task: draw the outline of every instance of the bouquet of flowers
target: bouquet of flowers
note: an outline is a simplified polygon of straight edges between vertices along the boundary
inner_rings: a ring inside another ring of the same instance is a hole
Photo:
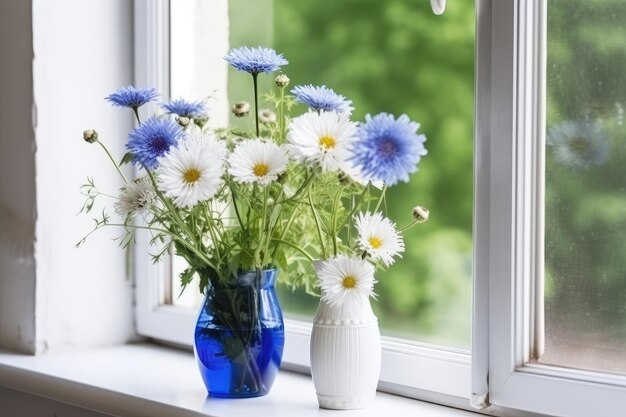
[[[248,371],[237,390],[257,390],[268,383],[262,377],[263,370],[253,354],[241,355],[260,339],[251,333],[260,326],[258,308],[262,286],[259,282],[244,292],[234,289],[243,275],[279,268],[279,281],[294,288],[304,286],[308,292],[316,293],[320,287],[322,299],[332,305],[361,301],[373,294],[375,267],[389,267],[404,249],[401,233],[428,218],[428,210],[417,206],[406,226],[400,229],[384,215],[386,188],[409,179],[426,153],[424,135],[418,134],[419,125],[404,115],[397,118],[389,114],[367,115],[363,123],[351,121],[352,102],[325,86],[299,85],[286,94],[289,78],[283,73],[275,78],[276,89],[261,96],[273,109],[259,110],[258,76],[279,70],[289,62],[273,49],[241,47],[230,51],[225,60],[236,69],[251,75],[254,95],[254,128],[249,131],[232,128],[209,128],[205,101],[192,102],[180,99],[161,104],[162,111],[145,120],[140,120],[138,108],[158,98],[155,89],[122,88],[105,98],[114,105],[131,109],[137,118],[137,127],[128,134],[127,154],[117,161],[94,130],[84,131],[84,139],[103,148],[125,183],[112,205],[121,220],[113,222],[106,210],[95,221],[94,231],[109,225],[122,228],[121,246],[127,247],[133,242],[136,230],[145,230],[156,250],[152,256],[155,262],[172,250],[187,261],[188,267],[179,275],[183,289],[198,275],[200,292],[214,294],[208,316],[229,330],[221,341],[222,356],[232,361],[241,361]],[[91,179],[81,188],[86,197],[84,212],[92,210],[96,198],[102,195]],[[232,110],[236,117],[248,117],[251,105],[239,101]],[[128,179],[121,167],[129,162],[136,166],[137,179]],[[309,109],[296,117],[289,116],[298,102],[307,105]],[[314,259],[323,261],[317,272],[313,266]]]

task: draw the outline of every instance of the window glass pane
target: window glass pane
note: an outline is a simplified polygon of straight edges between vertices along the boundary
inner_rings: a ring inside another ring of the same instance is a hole
[[[471,2],[453,2],[444,16],[434,17],[427,2],[412,0],[350,0],[333,2],[273,0],[229,0],[228,47],[265,45],[274,47],[291,62],[284,70],[291,80],[291,86],[302,84],[325,84],[354,101],[354,120],[363,120],[365,114],[384,111],[399,115],[405,113],[422,124],[420,130],[426,134],[429,155],[422,160],[419,171],[410,182],[390,190],[388,213],[400,226],[409,223],[412,207],[420,203],[431,210],[430,222],[413,229],[405,236],[407,248],[403,258],[388,271],[377,275],[379,299],[373,303],[385,334],[459,348],[469,348],[471,315],[472,195],[474,7]],[[280,288],[281,302],[288,315],[311,317],[319,300],[299,290],[293,293],[287,288]],[[233,102],[241,100],[252,101],[251,80],[228,68],[227,97]],[[260,76],[261,89],[272,89],[274,76]],[[210,39],[196,40],[186,37],[184,43],[198,42],[201,49]],[[252,123],[252,119],[238,120],[231,116],[231,123]],[[172,40],[176,38],[176,24],[172,22]],[[196,75],[211,78],[211,71]],[[172,43],[172,58],[178,45]],[[172,72],[172,87],[178,74]],[[305,111],[305,106],[297,106],[296,111]],[[219,58],[213,65],[224,65]],[[180,6],[172,1],[172,9]]]
[[[626,104],[626,23],[626,3],[615,0],[549,0],[548,5],[547,117],[547,130],[545,224],[545,299],[546,350],[540,362],[553,365],[626,374],[626,178],[624,169],[626,162],[624,111]]]

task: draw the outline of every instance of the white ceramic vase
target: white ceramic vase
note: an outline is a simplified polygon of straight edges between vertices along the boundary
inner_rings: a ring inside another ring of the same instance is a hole
[[[330,409],[358,409],[368,407],[374,400],[381,367],[381,342],[378,321],[372,310],[368,299],[362,302],[348,303],[338,306],[332,306],[321,300],[313,324],[311,340],[311,371],[320,407]]]

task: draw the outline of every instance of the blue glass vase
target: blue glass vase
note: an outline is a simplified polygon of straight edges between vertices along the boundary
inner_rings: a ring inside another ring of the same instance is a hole
[[[233,284],[220,284],[218,280],[207,278],[208,284],[203,305],[196,324],[194,350],[201,374],[210,396],[225,398],[246,398],[266,395],[273,384],[281,362],[284,344],[284,324],[282,314],[274,287],[277,275],[276,268],[240,273]]]

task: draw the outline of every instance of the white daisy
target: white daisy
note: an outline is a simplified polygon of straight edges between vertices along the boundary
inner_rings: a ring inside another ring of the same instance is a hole
[[[132,217],[137,214],[144,214],[150,211],[150,207],[156,202],[156,192],[150,179],[146,176],[135,180],[126,185],[121,191],[118,200],[114,205],[115,211],[121,216],[125,218]]]
[[[382,261],[384,265],[389,266],[394,263],[393,256],[399,256],[401,252],[404,252],[404,242],[395,225],[390,219],[384,217],[378,212],[373,214],[360,212],[356,220],[356,225],[359,236],[358,240],[360,248],[368,253],[373,259]]]
[[[319,165],[323,171],[338,171],[349,156],[349,150],[351,143],[356,139],[357,124],[349,120],[349,115],[345,113],[340,113],[333,111],[322,111],[318,113],[314,111],[310,111],[290,121],[288,134],[289,148],[295,159],[308,165]]]
[[[171,198],[176,206],[184,208],[193,206],[200,201],[207,200],[215,196],[223,183],[222,176],[224,172],[224,164],[226,153],[226,149],[223,143],[217,140],[214,136],[195,130],[185,134],[176,148],[171,149],[169,153],[158,159],[159,165],[157,171],[159,188],[166,196]]]
[[[334,258],[330,259],[323,262],[318,271],[319,286],[322,290],[322,300],[332,306],[344,305],[344,303],[359,302],[365,302],[370,296],[374,295],[373,288],[375,282],[374,275],[375,270],[373,265],[366,261],[360,258],[353,258],[341,255]]]
[[[244,183],[257,183],[262,185],[266,185],[277,179],[279,175],[285,171],[289,159],[285,149],[271,142],[267,142],[260,139],[243,141],[238,144],[228,159],[229,167],[229,172],[237,182]]]

